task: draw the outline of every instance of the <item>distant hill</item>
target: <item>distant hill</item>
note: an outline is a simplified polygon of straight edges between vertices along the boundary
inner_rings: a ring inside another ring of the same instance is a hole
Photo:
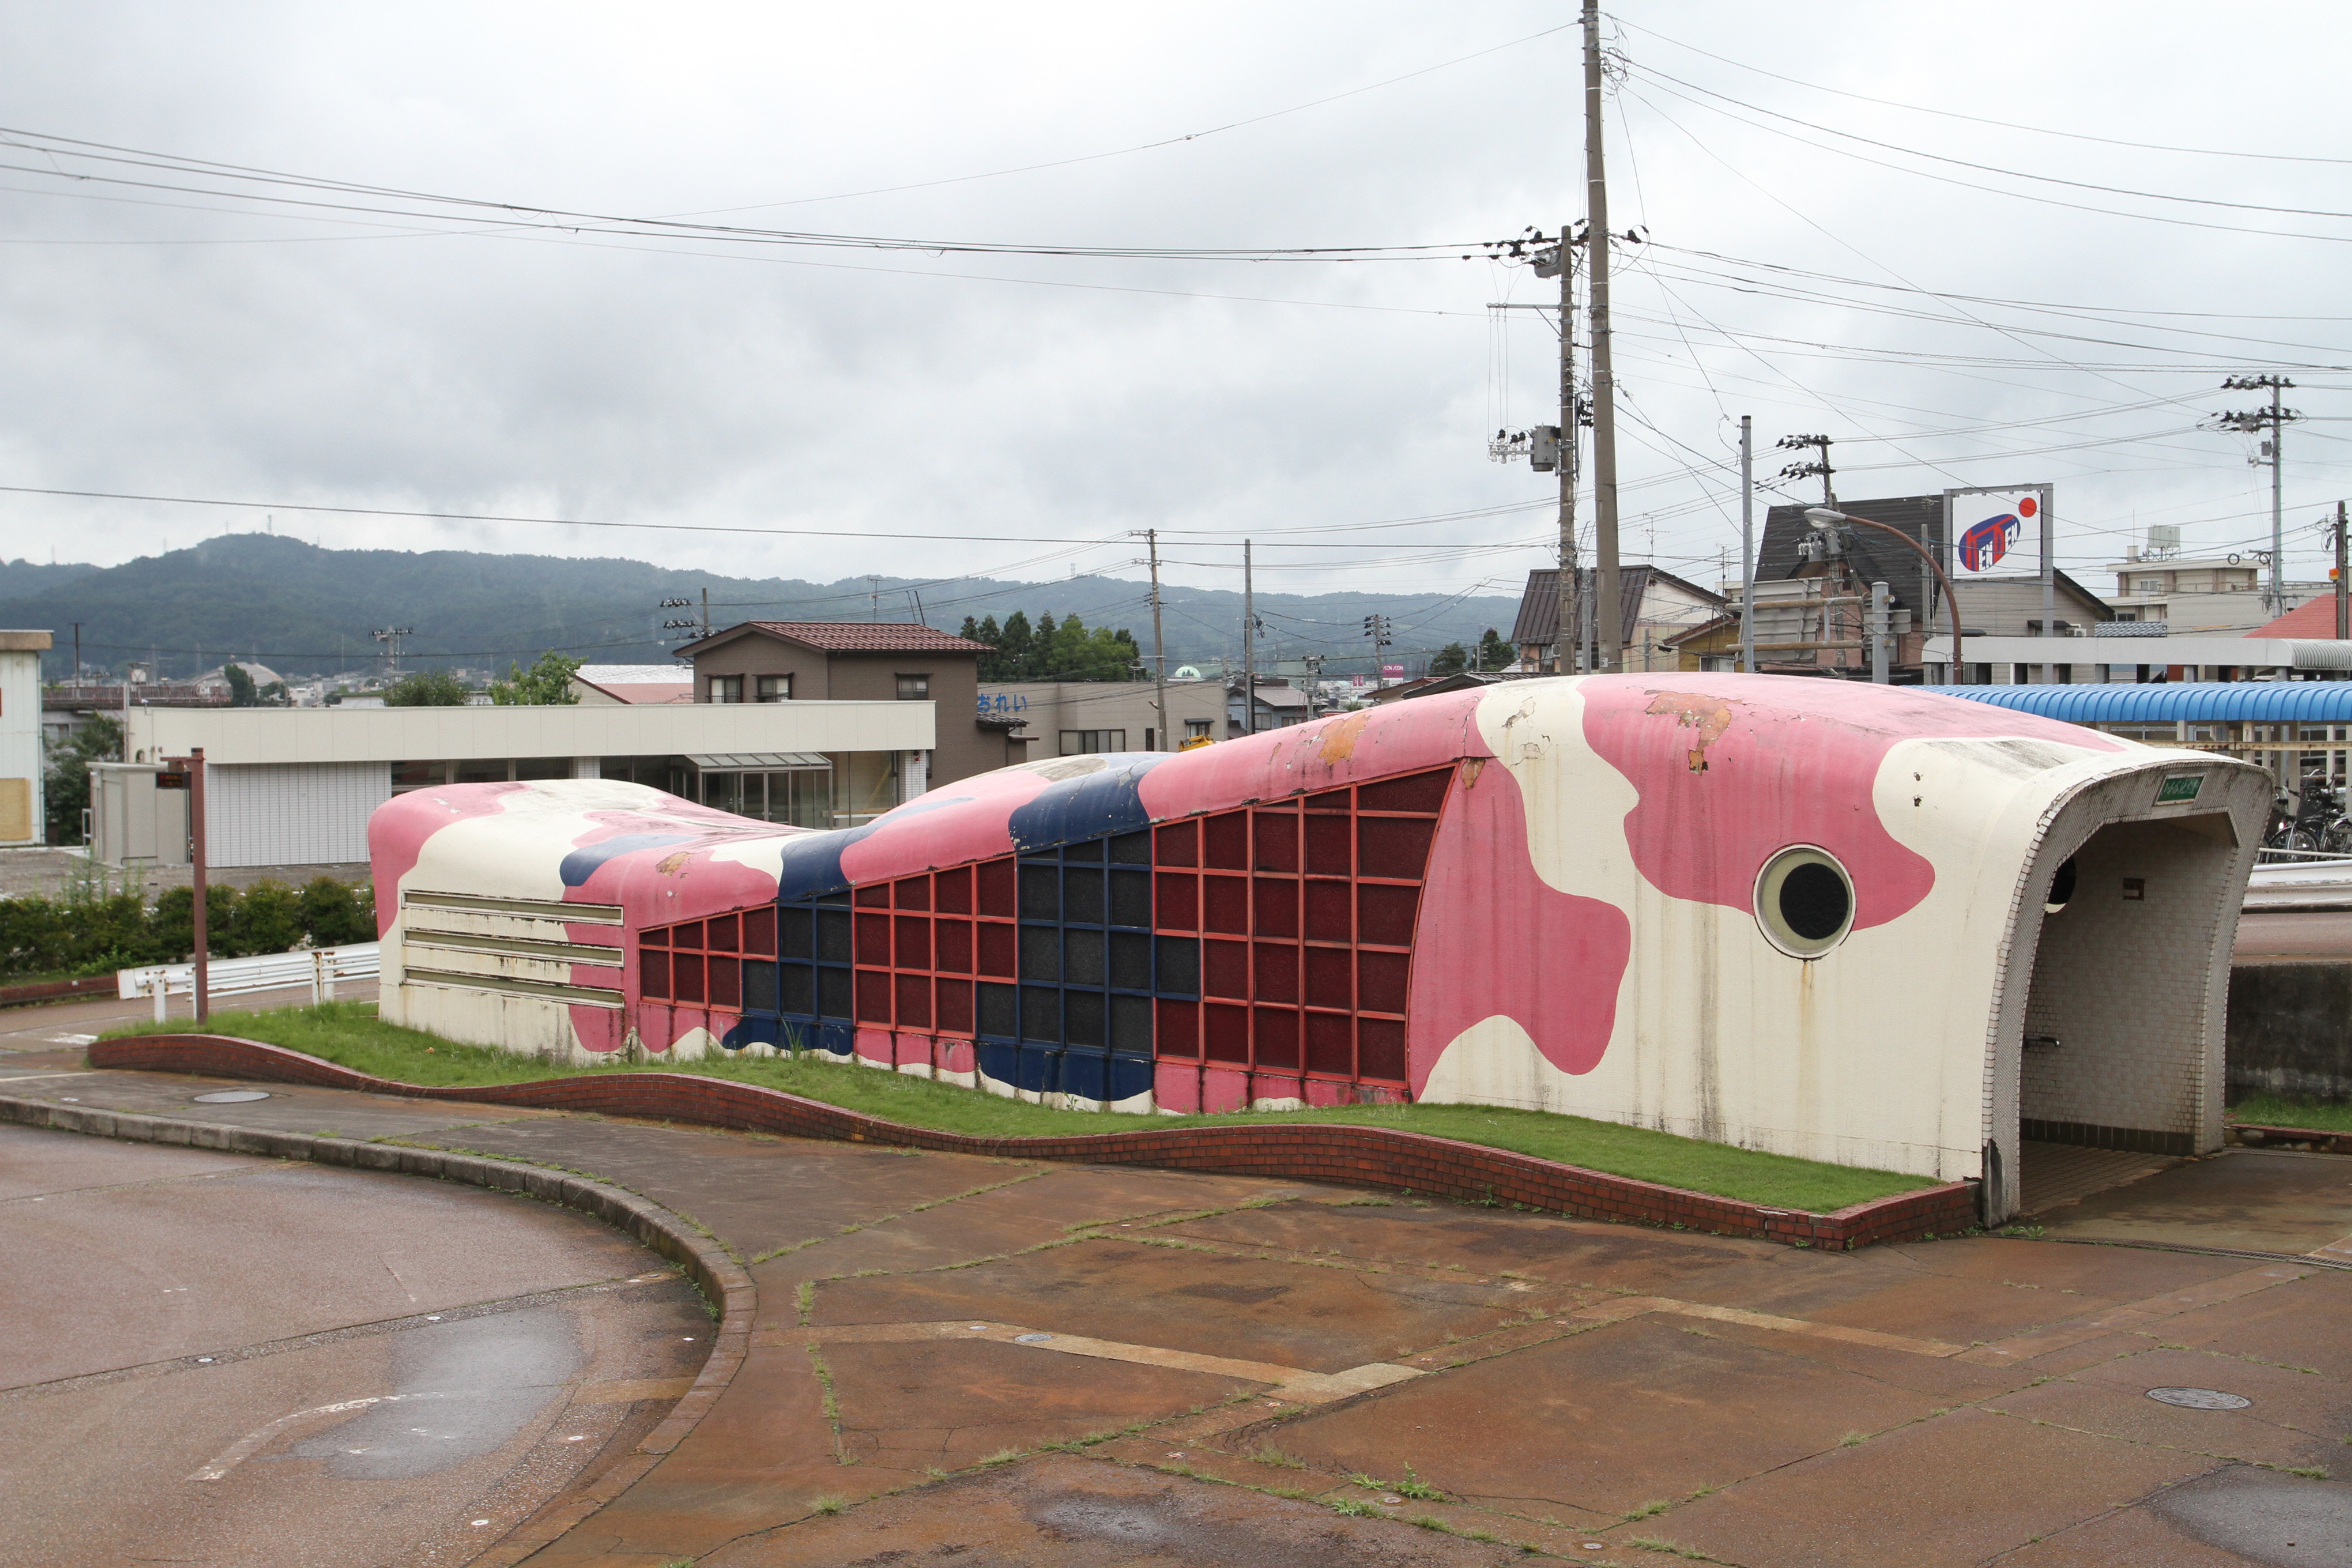
[[[966,617],[1078,614],[1087,625],[1130,628],[1147,655],[1152,645],[1143,583],[1092,575],[1043,583],[856,577],[827,584],[785,579],[746,579],[628,561],[467,552],[328,550],[282,536],[241,533],[113,567],[0,563],[0,627],[52,628],[61,646],[47,661],[52,679],[70,671],[70,626],[79,621],[86,666],[119,672],[129,659],[154,660],[159,677],[190,676],[231,658],[250,658],[293,676],[374,668],[383,651],[371,634],[383,627],[413,627],[404,655],[413,663],[497,670],[556,647],[593,662],[658,662],[683,635],[662,623],[698,617],[707,590],[715,626],[748,619],[915,619],[954,632]],[[1332,674],[1370,667],[1360,622],[1373,613],[1392,618],[1392,659],[1410,664],[1449,641],[1475,642],[1484,627],[1510,627],[1517,596],[1343,593],[1314,595],[1258,593],[1264,658],[1325,652]],[[1163,618],[1171,664],[1239,656],[1240,593],[1169,586]],[[663,598],[689,599],[690,609],[660,609]]]

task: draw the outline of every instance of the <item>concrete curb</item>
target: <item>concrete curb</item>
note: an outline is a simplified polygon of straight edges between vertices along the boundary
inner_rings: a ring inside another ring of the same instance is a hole
[[[2352,1132],[2260,1124],[2230,1123],[2224,1127],[2224,1142],[2249,1147],[2278,1148],[2352,1155]]]
[[[719,1314],[712,1349],[699,1374],[668,1414],[637,1446],[589,1481],[524,1521],[476,1562],[478,1568],[504,1568],[530,1555],[611,1500],[680,1444],[715,1405],[744,1361],[756,1312],[756,1288],[747,1271],[720,1245],[670,1211],[627,1190],[571,1173],[469,1154],[187,1121],[0,1096],[0,1122],[100,1137],[449,1180],[528,1196],[588,1214],[681,1267]]]
[[[433,1100],[531,1107],[696,1123],[747,1131],[1019,1159],[1117,1164],[1372,1186],[1602,1219],[1643,1223],[1836,1250],[1965,1232],[1978,1224],[1974,1183],[1945,1183],[1822,1215],[1764,1205],[1579,1168],[1541,1158],[1421,1133],[1339,1123],[1270,1123],[1154,1129],[1062,1136],[990,1138],[907,1126],[757,1085],[693,1074],[656,1072],[597,1073],[506,1085],[423,1087],[378,1079],[289,1049],[231,1037],[190,1034],[123,1036],[100,1041],[88,1050],[91,1066],[253,1079]]]

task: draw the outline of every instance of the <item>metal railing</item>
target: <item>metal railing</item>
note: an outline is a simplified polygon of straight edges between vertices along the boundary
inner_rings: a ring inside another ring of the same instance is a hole
[[[376,980],[380,973],[380,942],[370,942],[208,962],[207,991],[214,997],[310,985],[312,1005],[333,1000],[338,981]],[[118,970],[118,994],[121,999],[152,996],[156,1022],[168,1017],[168,997],[194,995],[194,965],[191,963]]]

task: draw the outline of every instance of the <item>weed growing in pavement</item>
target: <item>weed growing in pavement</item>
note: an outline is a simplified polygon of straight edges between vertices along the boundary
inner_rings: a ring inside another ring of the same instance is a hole
[[[1696,1549],[1685,1547],[1661,1538],[1628,1537],[1627,1543],[1653,1551],[1664,1552],[1696,1562],[1718,1563],[1723,1562]]]
[[[800,1325],[804,1326],[808,1324],[813,1312],[814,1288],[814,1280],[803,1279],[798,1284],[795,1296]]]
[[[2330,1473],[2325,1467],[2286,1467],[2286,1473],[2313,1479],[2326,1480],[2330,1479]]]
[[[1024,1457],[1024,1450],[1008,1447],[1000,1450],[978,1461],[979,1468],[997,1467],[1017,1461]]]
[[[1307,1468],[1303,1460],[1273,1445],[1264,1445],[1248,1455],[1249,1459],[1260,1464],[1303,1470]]]
[[[1670,1500],[1651,1500],[1624,1513],[1622,1517],[1629,1521],[1653,1517],[1667,1511],[1673,1505]]]
[[[1379,1509],[1354,1500],[1339,1498],[1329,1504],[1334,1513],[1346,1517],[1366,1517],[1387,1518],[1391,1516]]]
[[[1421,1500],[1449,1501],[1448,1494],[1421,1479],[1412,1466],[1409,1464],[1405,1467],[1405,1479],[1395,1484],[1392,1489],[1401,1495]]]
[[[1867,1440],[1868,1434],[1858,1431],[1849,1431],[1841,1436],[1838,1441],[1841,1447],[1847,1447],[1860,1446]]]
[[[1348,1206],[1396,1206],[1395,1200],[1377,1195],[1349,1196],[1327,1202],[1327,1206],[1338,1207]]]
[[[811,1505],[812,1511],[820,1515],[836,1515],[845,1511],[847,1506],[845,1499],[833,1495],[825,1495],[814,1500]]]

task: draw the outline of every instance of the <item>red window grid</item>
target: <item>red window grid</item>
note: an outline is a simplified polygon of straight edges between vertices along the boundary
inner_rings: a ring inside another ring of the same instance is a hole
[[[777,943],[776,910],[771,905],[645,931],[639,934],[639,991],[643,998],[736,1010],[741,1006],[741,963],[745,956],[773,958]]]
[[[858,1023],[969,1039],[976,1026],[974,985],[979,979],[1013,981],[1018,973],[1017,871],[1013,858],[1009,858],[860,887],[854,892],[854,1015]]]
[[[1156,1055],[1269,1073],[1386,1083],[1403,1083],[1412,950],[1430,851],[1453,772],[1450,767],[1160,826],[1155,831],[1156,917],[1160,931],[1202,938],[1200,1001],[1162,998],[1157,1003]]]

